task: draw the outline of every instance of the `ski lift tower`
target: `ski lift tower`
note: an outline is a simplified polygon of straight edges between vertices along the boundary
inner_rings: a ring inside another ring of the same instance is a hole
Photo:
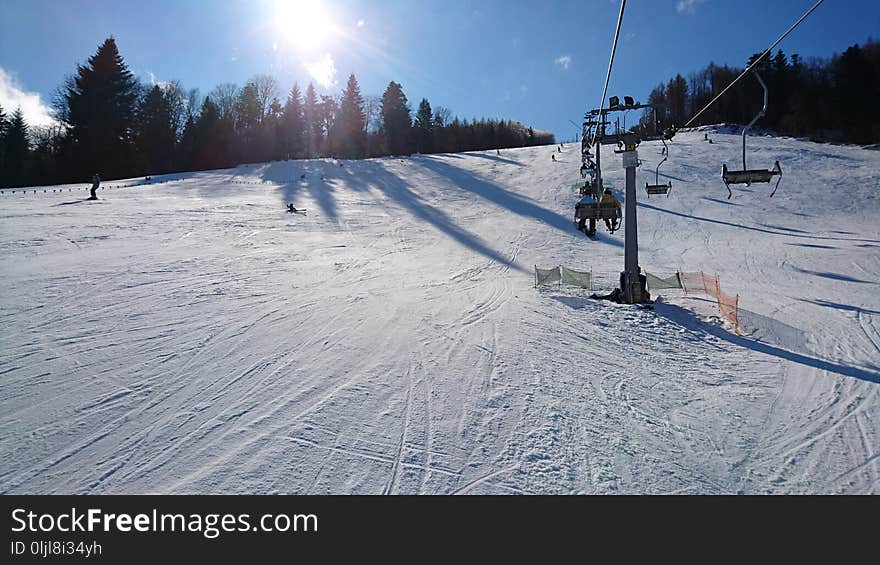
[[[649,108],[653,110],[651,105],[635,103],[631,97],[624,97],[624,104],[620,104],[618,97],[612,96],[609,100],[609,107],[592,110],[585,116],[583,149],[588,151],[587,133],[595,128],[594,135],[598,193],[602,193],[601,159],[600,154],[601,145],[617,145],[615,152],[621,154],[625,175],[625,208],[624,212],[625,234],[625,246],[624,269],[620,276],[620,288],[623,301],[630,304],[647,302],[645,279],[641,274],[638,259],[638,249],[636,169],[639,165],[637,146],[643,141],[661,139],[663,134],[650,136],[638,134],[632,131],[622,130],[618,126],[614,133],[608,134],[605,127],[611,123],[605,120],[609,113],[643,109]]]

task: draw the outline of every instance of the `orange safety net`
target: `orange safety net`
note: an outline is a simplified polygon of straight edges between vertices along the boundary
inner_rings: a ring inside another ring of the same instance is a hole
[[[738,335],[740,332],[738,314],[738,295],[734,296],[725,293],[721,290],[720,285],[715,288],[717,288],[717,292],[716,296],[718,304],[719,310],[723,316],[733,323],[735,331]]]
[[[703,272],[680,272],[679,276],[686,295],[691,294],[700,294],[710,296],[716,299],[720,313],[734,325],[735,332],[739,335],[740,329],[738,315],[738,295],[734,296],[727,294],[721,290],[720,283],[717,276],[710,276]]]

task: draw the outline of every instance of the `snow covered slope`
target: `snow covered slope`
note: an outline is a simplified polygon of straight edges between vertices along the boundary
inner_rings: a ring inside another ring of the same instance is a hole
[[[786,174],[774,199],[765,185],[738,188],[730,201],[720,179],[721,162],[738,163],[739,137],[691,132],[677,135],[662,171],[674,184],[670,198],[639,196],[641,266],[662,276],[678,269],[718,273],[725,292],[739,293],[748,323],[744,337],[734,335],[709,301],[666,291],[655,312],[589,300],[586,291],[533,288],[533,265],[593,269],[600,288],[611,290],[623,265],[622,231],[591,242],[571,226],[579,148],[567,145],[552,163],[553,147],[339,163],[331,161],[287,162],[162,177],[171,182],[100,191],[100,202],[77,201],[85,192],[0,196],[0,493],[876,493],[880,487],[880,201],[880,152],[766,137],[750,138],[750,166],[767,168],[778,158]],[[639,184],[652,179],[660,145],[640,146]],[[606,183],[622,190],[620,159],[605,150]],[[306,216],[284,213],[287,201],[308,209]]]

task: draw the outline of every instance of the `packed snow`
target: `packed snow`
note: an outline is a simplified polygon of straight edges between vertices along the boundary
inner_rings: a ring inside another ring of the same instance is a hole
[[[0,196],[0,269],[0,493],[508,494],[512,493],[877,493],[880,488],[880,151],[765,136],[749,138],[749,166],[769,168],[778,158],[785,172],[778,193],[769,199],[770,186],[735,187],[730,201],[720,177],[721,162],[738,169],[741,138],[733,133],[693,131],[676,135],[660,177],[674,184],[669,198],[639,194],[640,265],[663,277],[678,270],[717,273],[725,292],[739,294],[744,335],[738,336],[708,298],[664,290],[654,311],[588,299],[589,290],[534,286],[533,268],[561,265],[594,273],[596,290],[611,291],[623,266],[623,231],[589,240],[572,225],[581,148],[567,144],[552,162],[553,147],[354,161],[290,161],[106,183],[98,201],[83,201],[87,184]],[[641,144],[638,183],[653,182],[660,143]],[[602,161],[606,183],[622,193],[621,158],[605,147]],[[308,210],[306,215],[286,213],[287,202]]]

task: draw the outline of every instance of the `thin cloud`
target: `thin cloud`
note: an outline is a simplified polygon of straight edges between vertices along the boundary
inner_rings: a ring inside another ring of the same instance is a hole
[[[335,86],[337,71],[333,58],[329,53],[325,53],[321,58],[315,61],[303,63],[306,69],[314,80],[324,87]]]
[[[357,22],[357,27],[360,28],[364,27],[366,24],[365,20],[363,19],[359,19]]]
[[[696,7],[704,2],[706,0],[679,0],[676,5],[676,9],[678,13],[684,13],[691,14],[695,13]]]
[[[564,55],[555,59],[555,64],[559,65],[563,70],[567,70],[572,62],[572,57],[569,55]]]
[[[56,123],[53,110],[44,104],[39,93],[26,91],[13,74],[0,67],[0,104],[5,114],[10,115],[20,107],[26,122],[30,126],[49,126]]]

